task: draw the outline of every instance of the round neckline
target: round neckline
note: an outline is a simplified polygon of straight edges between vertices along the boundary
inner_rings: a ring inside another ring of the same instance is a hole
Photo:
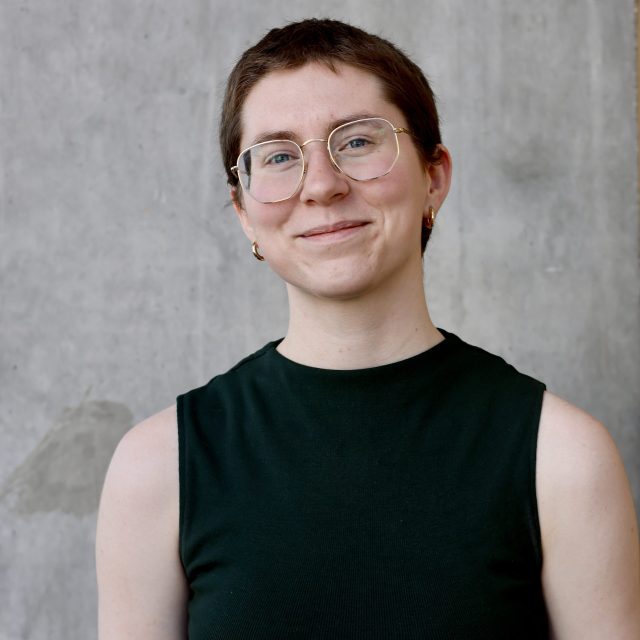
[[[323,368],[305,364],[295,361],[284,355],[277,350],[277,346],[283,341],[284,337],[274,341],[269,344],[271,356],[282,364],[298,374],[321,375],[333,377],[357,377],[365,375],[375,375],[379,373],[395,373],[418,365],[422,365],[427,361],[439,356],[460,339],[455,335],[440,328],[436,327],[443,337],[441,341],[421,352],[403,359],[366,368],[342,369]]]

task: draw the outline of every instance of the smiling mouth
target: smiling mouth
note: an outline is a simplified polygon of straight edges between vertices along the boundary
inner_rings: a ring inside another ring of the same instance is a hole
[[[326,235],[349,229],[361,227],[370,224],[366,221],[361,221],[356,220],[352,221],[344,221],[331,225],[327,225],[316,227],[304,232],[300,237],[310,237]]]

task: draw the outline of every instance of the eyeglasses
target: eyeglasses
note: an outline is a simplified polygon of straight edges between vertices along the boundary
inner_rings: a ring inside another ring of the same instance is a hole
[[[291,140],[271,140],[253,145],[241,152],[231,171],[237,176],[244,191],[257,201],[263,203],[281,202],[293,196],[300,187],[307,169],[303,152],[305,146],[313,141],[326,142],[330,159],[336,170],[356,181],[368,181],[384,176],[392,170],[399,156],[398,133],[410,133],[408,129],[396,127],[384,118],[363,118],[342,125],[332,130],[327,139],[310,139],[299,145]]]

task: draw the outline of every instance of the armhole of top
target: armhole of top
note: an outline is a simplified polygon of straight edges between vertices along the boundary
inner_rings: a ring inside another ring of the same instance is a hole
[[[184,419],[184,395],[179,395],[176,400],[177,414],[179,473],[179,553],[181,562],[186,576],[187,572],[185,557],[185,551],[184,542],[185,536],[186,502],[186,479],[187,475],[186,470],[186,437]]]
[[[544,383],[532,379],[535,383],[532,395],[531,413],[532,427],[530,430],[529,457],[529,482],[530,500],[532,512],[531,516],[532,520],[532,540],[537,563],[538,570],[542,571],[543,559],[541,531],[539,516],[536,482],[538,440],[543,399],[546,386]]]

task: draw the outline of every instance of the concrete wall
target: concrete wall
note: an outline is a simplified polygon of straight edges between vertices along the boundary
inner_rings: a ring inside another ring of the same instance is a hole
[[[640,496],[640,335],[633,0],[504,0],[374,3],[364,0],[240,3],[214,2],[4,0],[0,5],[1,300],[0,415],[0,640],[88,640],[95,638],[94,531],[100,486],[115,443],[135,422],[173,403],[177,394],[203,383],[286,328],[285,291],[266,266],[255,261],[229,207],[213,128],[225,78],[237,56],[269,27],[313,14],[343,18],[382,34],[403,46],[428,73],[440,98],[445,140],[456,162],[453,190],[439,217],[426,262],[427,290],[435,323],[506,358],[606,423],[623,451],[637,500]]]

